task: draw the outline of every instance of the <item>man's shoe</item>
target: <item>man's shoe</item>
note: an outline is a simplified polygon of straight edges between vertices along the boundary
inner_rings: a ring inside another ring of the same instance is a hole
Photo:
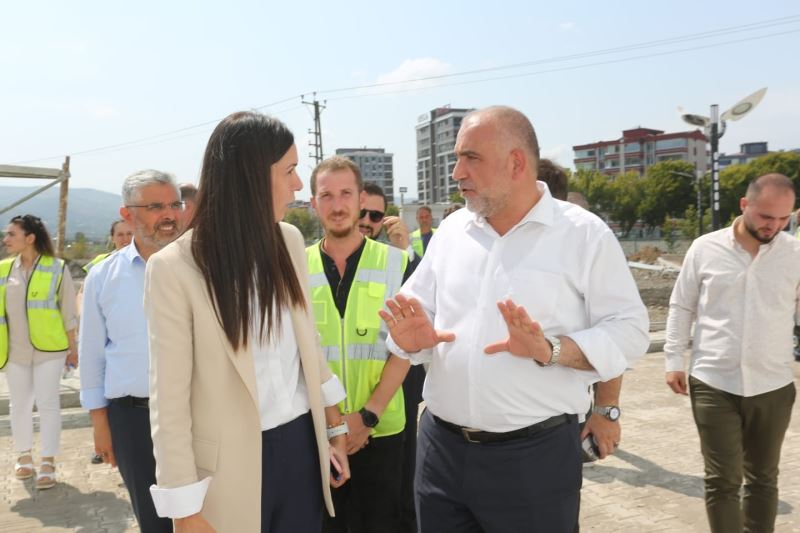
[[[95,465],[104,463],[103,462],[103,457],[98,454],[93,454],[92,458],[91,459],[91,464],[95,464]]]

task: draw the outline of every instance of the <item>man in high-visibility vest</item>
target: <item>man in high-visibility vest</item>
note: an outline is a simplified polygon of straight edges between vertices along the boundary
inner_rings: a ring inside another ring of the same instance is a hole
[[[409,363],[388,352],[385,345],[387,331],[378,314],[387,298],[400,289],[408,258],[404,251],[364,237],[358,227],[364,200],[363,184],[358,167],[347,158],[333,157],[316,166],[311,177],[312,205],[317,212],[325,232],[324,238],[307,249],[312,301],[321,343],[331,369],[345,386],[347,397],[340,407],[344,413],[349,428],[347,452],[350,456],[351,481],[333,492],[336,517],[327,519],[326,532],[393,532],[397,530],[400,511],[405,411],[401,385],[408,371]]]
[[[433,220],[431,208],[427,206],[422,206],[417,210],[416,217],[419,228],[411,233],[411,245],[417,257],[423,256],[430,240],[437,228],[433,228]]]

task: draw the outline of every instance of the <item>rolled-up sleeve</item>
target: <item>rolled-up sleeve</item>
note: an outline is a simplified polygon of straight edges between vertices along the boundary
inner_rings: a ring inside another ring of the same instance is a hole
[[[105,369],[106,365],[105,350],[107,335],[104,317],[98,301],[98,293],[100,281],[95,273],[91,273],[87,276],[84,285],[83,309],[80,321],[79,344],[79,359],[81,388],[80,395],[81,404],[85,409],[90,410],[102,408],[108,406],[108,401],[105,396]]]
[[[585,274],[585,302],[588,320],[591,326],[583,330],[571,332],[567,334],[580,348],[597,373],[601,381],[607,381],[620,375],[647,352],[649,344],[649,318],[632,276],[622,249],[611,231],[606,231],[598,242],[592,261],[587,262]]]
[[[176,277],[168,261],[157,253],[147,261],[144,294],[144,306],[148,328],[150,364],[150,421],[156,467],[157,486],[151,487],[151,493],[162,501],[160,515],[176,518],[197,512],[201,506],[207,484],[199,484],[193,449],[192,424],[190,403],[193,362],[193,323],[190,305],[183,285]]]
[[[332,375],[329,380],[321,384],[323,400],[326,407],[330,407],[336,405],[341,402],[346,398],[346,393],[340,381],[336,375]]]

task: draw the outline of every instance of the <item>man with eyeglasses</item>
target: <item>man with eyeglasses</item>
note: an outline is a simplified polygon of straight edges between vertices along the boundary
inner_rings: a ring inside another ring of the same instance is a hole
[[[363,236],[358,227],[369,214],[364,213],[367,198],[358,166],[349,159],[336,156],[321,162],[311,174],[312,207],[316,210],[325,232],[324,238],[307,249],[311,297],[321,344],[331,369],[345,386],[347,397],[340,405],[348,425],[347,448],[352,476],[348,483],[332,492],[337,517],[327,519],[325,528],[328,533],[397,532],[399,527],[404,433],[406,418],[402,385],[410,364],[388,352],[385,345],[387,331],[378,314],[388,296],[400,289],[408,258],[404,251]]]
[[[149,361],[147,329],[143,307],[143,291],[146,262],[150,256],[177,238],[182,230],[181,218],[183,207],[179,190],[172,175],[154,170],[143,170],[128,176],[123,184],[122,193],[124,205],[120,209],[120,214],[134,229],[133,242],[90,270],[85,282],[79,348],[81,371],[81,403],[91,414],[96,452],[108,464],[118,467],[129,493],[135,515],[143,533],[172,531],[172,521],[157,516],[149,491],[151,485],[155,484],[155,462],[153,456],[148,404],[149,390]]]

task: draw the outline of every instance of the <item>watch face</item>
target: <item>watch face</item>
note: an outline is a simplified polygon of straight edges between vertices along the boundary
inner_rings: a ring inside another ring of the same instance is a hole
[[[615,421],[620,417],[620,411],[618,407],[611,407],[608,409],[608,413],[607,415],[610,420]]]
[[[359,412],[362,418],[364,425],[370,428],[374,428],[378,424],[379,420],[376,414],[372,412],[362,408]]]

